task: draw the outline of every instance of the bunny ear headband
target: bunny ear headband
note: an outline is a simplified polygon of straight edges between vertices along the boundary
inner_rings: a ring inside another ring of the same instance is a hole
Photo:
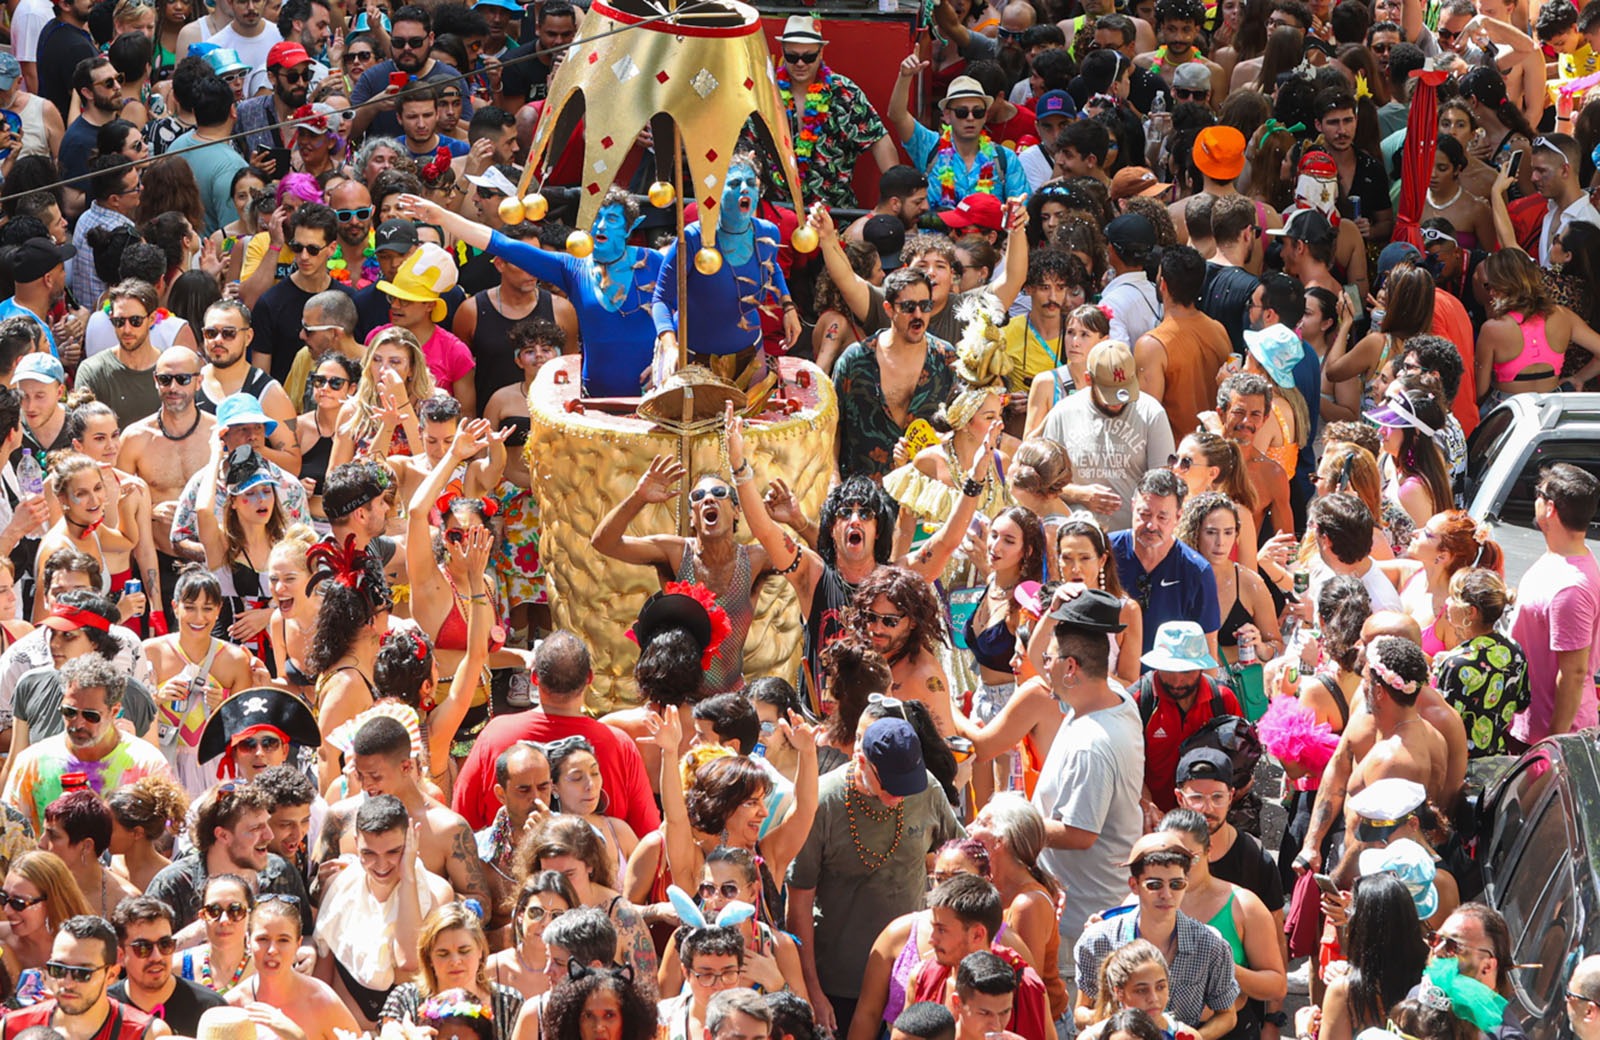
[[[719,913],[715,922],[709,922],[687,892],[675,885],[670,885],[667,890],[669,900],[683,924],[696,928],[727,927],[739,924],[755,915],[755,908],[750,904],[740,901],[732,901]]]

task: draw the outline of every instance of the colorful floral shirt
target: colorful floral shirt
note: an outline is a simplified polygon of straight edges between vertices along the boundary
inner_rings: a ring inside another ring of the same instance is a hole
[[[1526,657],[1518,646],[1495,632],[1472,639],[1439,656],[1434,663],[1432,682],[1447,701],[1461,716],[1466,728],[1469,757],[1507,754],[1506,736],[1510,733],[1514,716],[1527,707],[1530,699]]]
[[[802,196],[806,205],[819,201],[834,207],[855,207],[859,205],[851,183],[858,158],[889,132],[862,90],[855,82],[824,67],[813,86],[823,88],[818,92],[791,99],[787,95],[788,80],[784,69],[779,71],[779,84],[788,103],[789,121],[802,181]]]
[[[850,345],[840,356],[833,374],[840,409],[839,434],[839,459],[841,478],[859,474],[880,482],[893,465],[893,449],[905,432],[890,413],[884,397],[878,359],[870,339]],[[929,334],[924,362],[908,408],[910,419],[930,419],[951,394],[954,378],[955,350],[949,342]]]

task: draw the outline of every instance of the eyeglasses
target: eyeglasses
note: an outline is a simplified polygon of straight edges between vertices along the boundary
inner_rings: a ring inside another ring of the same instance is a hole
[[[335,209],[335,216],[340,223],[363,222],[370,220],[374,212],[374,207],[370,205],[353,209]]]
[[[978,119],[986,116],[987,109],[982,107],[975,107],[971,108],[951,106],[945,109],[951,117],[959,119]]]
[[[142,192],[143,185],[141,180],[135,182],[135,184],[128,188],[117,192],[111,193],[117,195],[136,194]]]
[[[1168,459],[1168,468],[1180,473],[1187,473],[1193,465],[1193,460],[1188,457],[1174,454],[1169,454]]]
[[[173,936],[169,935],[156,940],[138,939],[129,940],[126,944],[129,951],[134,955],[141,958],[145,958],[158,951],[163,956],[170,956],[176,948],[176,941]]]
[[[1157,893],[1165,889],[1175,892],[1183,891],[1189,883],[1184,877],[1167,879],[1151,878],[1142,880],[1141,885],[1146,892]]]
[[[234,902],[225,906],[217,903],[207,904],[200,909],[200,914],[207,920],[214,923],[219,922],[224,916],[231,922],[242,921],[249,913],[248,908],[240,903]]]
[[[870,610],[862,610],[863,620],[870,624],[876,624],[888,628],[896,628],[906,620],[906,614],[888,614],[880,613]]]
[[[63,705],[59,710],[62,718],[69,722],[76,719],[81,715],[91,725],[99,724],[104,716],[104,712],[97,710],[84,709]]]
[[[47,961],[44,967],[46,975],[53,980],[69,979],[76,983],[83,984],[88,982],[99,972],[106,969],[110,965],[88,966],[71,965],[55,961]]]
[[[243,738],[236,742],[235,747],[251,753],[258,751],[273,752],[282,747],[282,740],[276,736],[268,735],[263,735]],[[254,488],[251,492],[247,492],[242,496],[248,499],[254,497]],[[265,489],[269,492],[273,489],[269,487]]]
[[[805,64],[810,64],[816,62],[820,59],[821,50],[807,53],[791,52],[785,50],[783,54],[785,62],[790,65]]]
[[[542,905],[536,902],[531,902],[523,912],[523,919],[527,921],[538,922],[548,919],[552,921],[564,914],[566,910],[557,910],[549,911]]]
[[[934,302],[930,299],[924,300],[895,300],[894,306],[901,314],[910,315],[917,313],[929,314],[934,310]]]
[[[707,986],[733,983],[739,976],[742,970],[734,966],[718,972],[700,971],[690,971],[690,976],[700,985]]]
[[[46,901],[47,896],[31,897],[31,898],[0,891],[0,905],[16,913],[21,913],[34,906]]]
[[[427,41],[427,35],[409,37],[391,36],[390,40],[394,49],[410,49],[415,50],[423,48]]]
[[[340,391],[352,383],[349,378],[341,376],[334,376],[312,375],[309,379],[310,385],[315,389],[327,388],[334,391]],[[320,331],[340,328],[337,326],[303,326],[306,331]]]
[[[690,494],[690,502],[698,502],[709,496],[716,499],[726,499],[730,497],[730,489],[725,485],[718,485],[693,489]]]
[[[197,378],[197,374],[180,373],[174,374],[163,374],[154,375],[155,380],[159,387],[170,387],[175,383],[180,386],[187,387]]]
[[[719,893],[727,900],[737,900],[742,893],[738,884],[732,881],[723,883],[719,886],[711,883],[702,883],[698,889],[699,896],[702,901],[706,900]]]
[[[233,342],[242,330],[234,327],[204,327],[202,331],[203,338],[207,340],[219,339],[228,342]]]
[[[290,84],[309,83],[311,76],[310,69],[302,70],[281,69],[277,72],[280,78]]]
[[[130,326],[136,329],[142,328],[148,319],[148,315],[129,315],[127,316],[111,316],[109,319],[114,328],[120,329],[124,327]]]
[[[1456,957],[1463,951],[1468,950],[1487,957],[1495,957],[1496,953],[1492,949],[1469,946],[1457,938],[1440,932],[1433,935],[1431,942],[1432,949],[1442,957],[1448,958]]]
[[[1204,101],[1208,99],[1210,94],[1210,90],[1195,90],[1174,87],[1172,90],[1173,95],[1179,100],[1190,101]]]

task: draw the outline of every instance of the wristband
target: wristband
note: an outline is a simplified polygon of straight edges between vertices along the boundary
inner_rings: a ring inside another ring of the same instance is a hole
[[[748,460],[743,460],[739,466],[733,470],[731,475],[735,484],[743,484],[752,481],[754,477],[753,467]]]
[[[980,496],[983,490],[983,484],[970,476],[968,476],[964,481],[961,488],[962,495],[965,497],[974,498]]]

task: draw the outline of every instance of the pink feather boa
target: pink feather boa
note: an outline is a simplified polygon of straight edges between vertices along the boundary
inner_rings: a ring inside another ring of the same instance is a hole
[[[1338,735],[1333,733],[1327,723],[1318,721],[1313,711],[1291,696],[1275,697],[1257,724],[1258,734],[1264,747],[1280,761],[1319,775],[1331,759],[1338,743]]]

